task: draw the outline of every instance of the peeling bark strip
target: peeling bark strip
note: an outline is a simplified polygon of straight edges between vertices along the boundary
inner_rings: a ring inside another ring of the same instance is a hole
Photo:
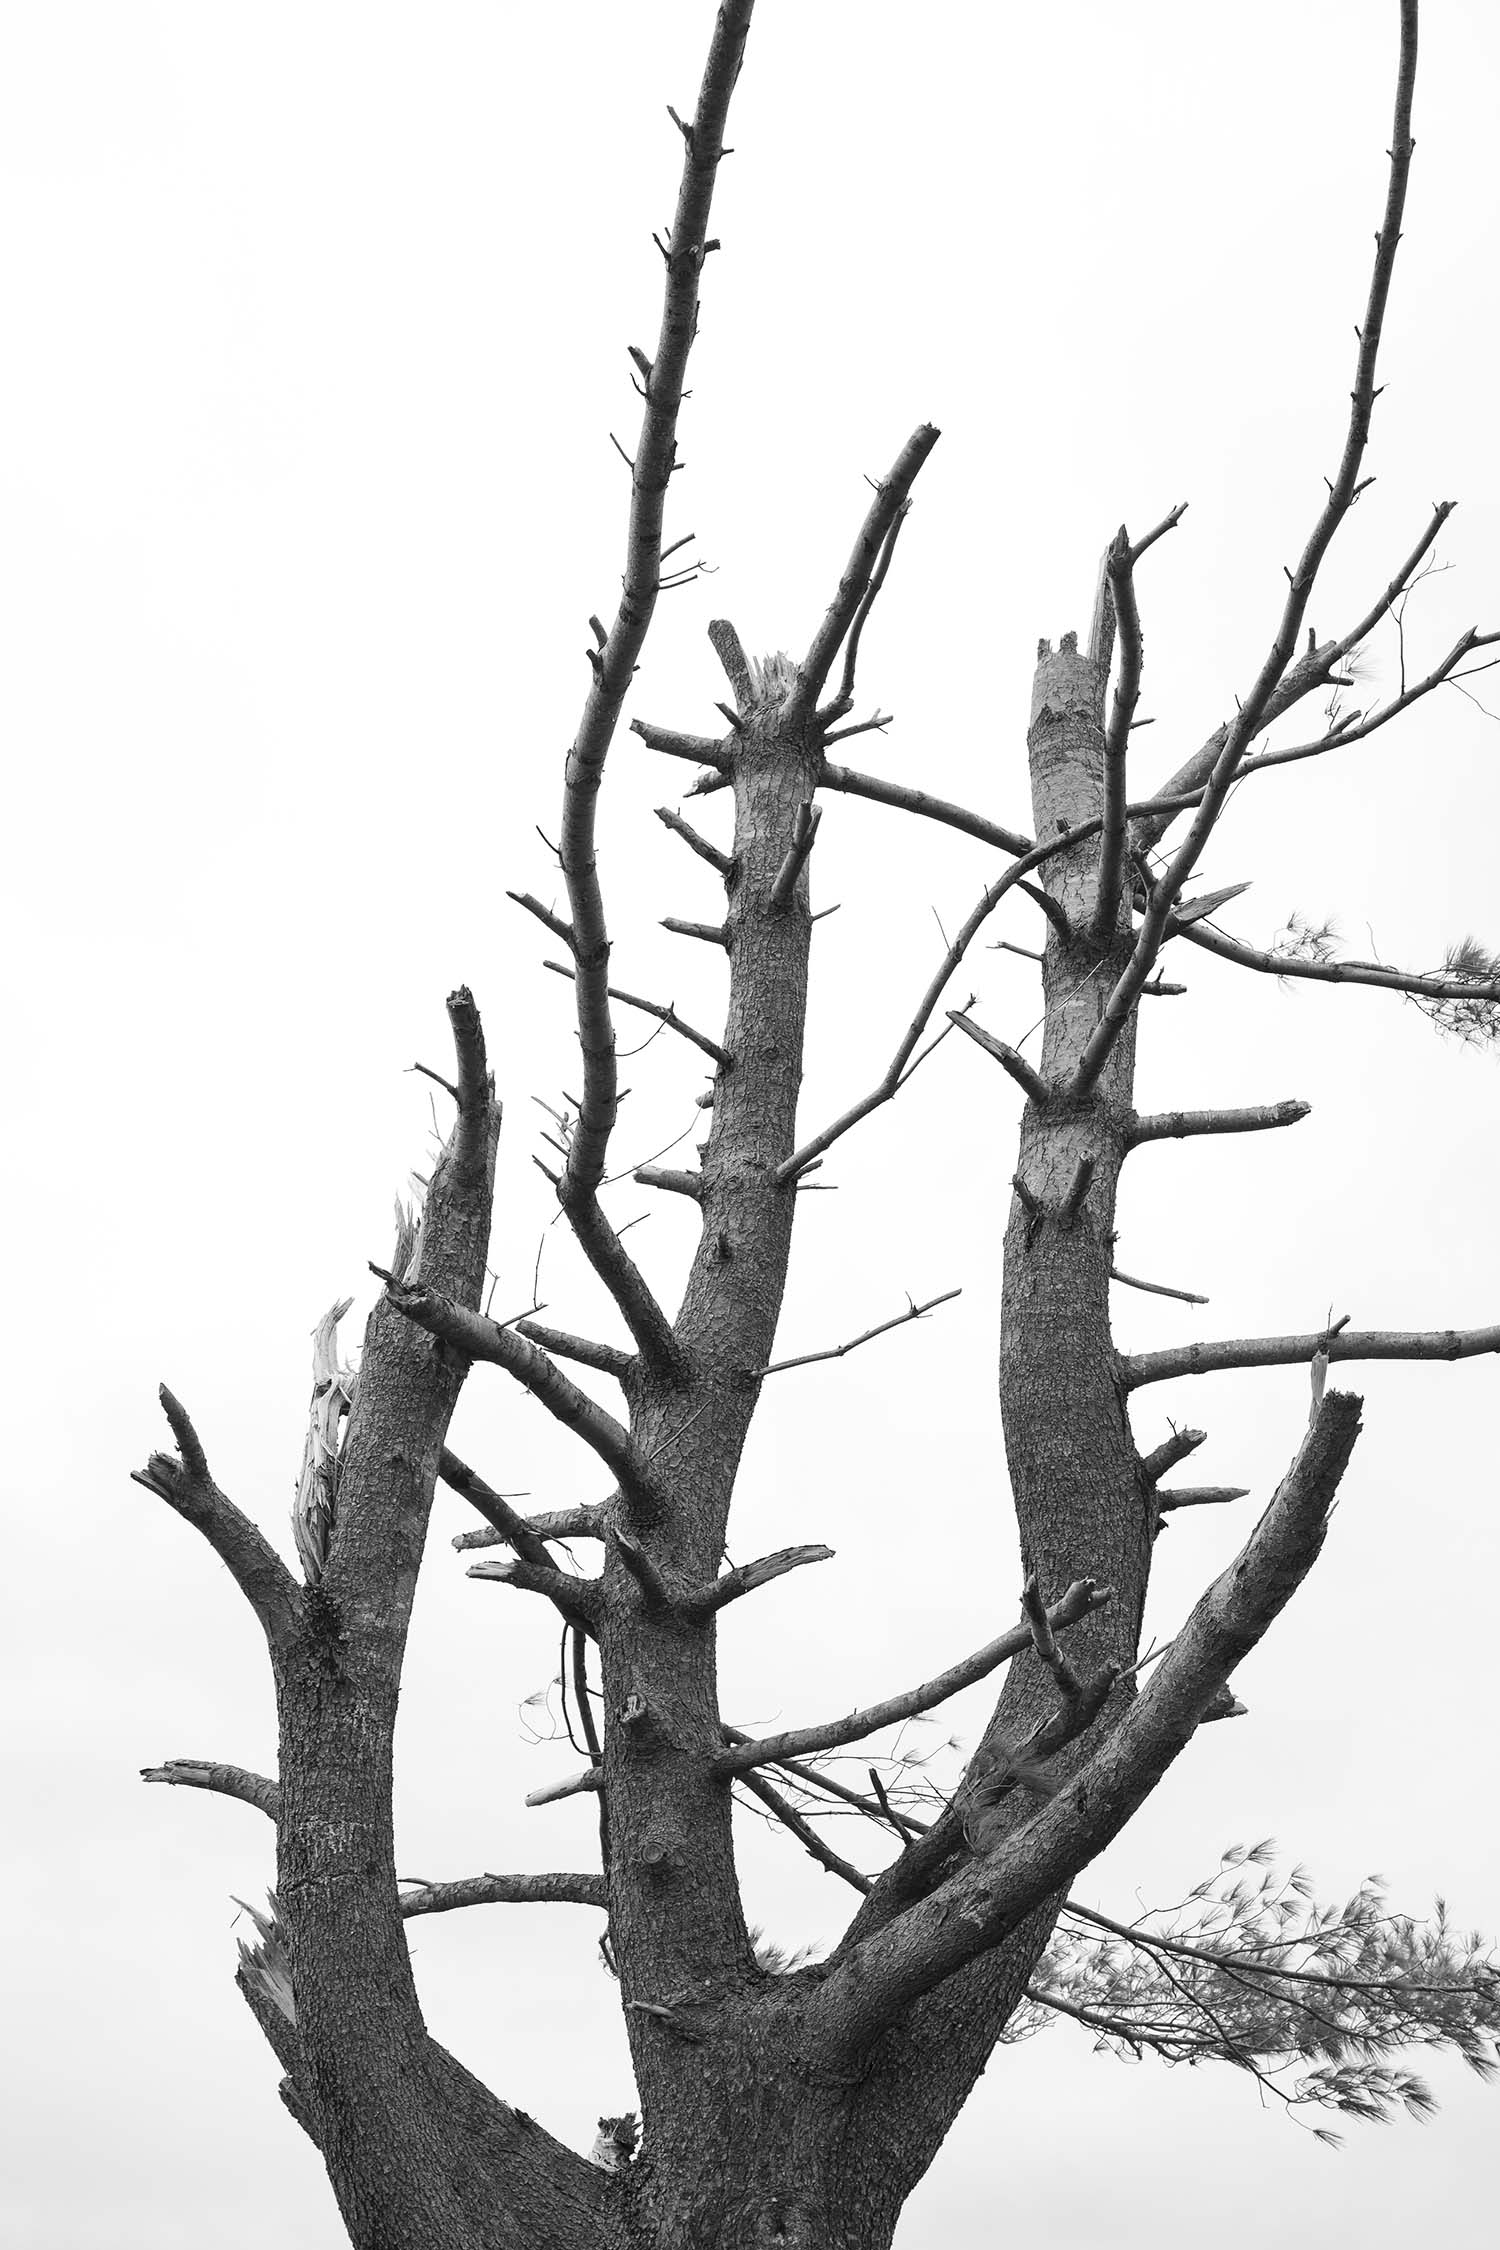
[[[720,737],[631,722],[648,747],[697,764],[733,800],[733,849],[721,851],[667,807],[658,814],[723,887],[722,918],[664,925],[712,943],[728,976],[724,1026],[712,1036],[613,981],[594,820],[605,765],[671,554],[662,533],[729,99],[743,57],[751,0],[722,0],[685,152],[655,354],[631,348],[645,408],[630,471],[624,588],[611,625],[590,617],[587,698],[566,763],[560,851],[568,913],[510,894],[567,947],[584,1086],[554,1181],[562,1211],[629,1330],[629,1350],[527,1316],[499,1324],[482,1311],[500,1111],[472,995],[449,1000],[455,1124],[368,1324],[357,1380],[323,1396],[301,1585],[216,1481],[187,1410],[161,1392],[177,1455],[155,1454],[137,1479],[203,1534],[241,1589],[267,1640],[281,1726],[276,1776],[191,1757],[144,1769],[144,1780],[234,1797],[276,1824],[275,1973],[249,1948],[240,1986],[282,2067],[284,2101],[322,2153],[352,2243],[370,2250],[888,2250],[898,2215],[1024,1997],[1108,2028],[1117,2021],[1033,1980],[1070,1882],[1124,1826],[1206,1721],[1240,1710],[1227,1683],[1313,1566],[1359,1426],[1359,1399],[1324,1387],[1331,1360],[1458,1358],[1500,1350],[1500,1332],[1328,1331],[1118,1355],[1109,1324],[1112,1282],[1202,1304],[1195,1292],[1122,1274],[1113,1261],[1121,1168],[1146,1143],[1282,1129],[1309,1114],[1306,1102],[1140,1115],[1133,1106],[1138,1009],[1174,936],[1238,962],[1486,1006],[1483,964],[1422,978],[1360,964],[1279,965],[1209,926],[1241,884],[1182,901],[1235,777],[1349,743],[1457,672],[1477,631],[1389,707],[1289,751],[1251,751],[1270,721],[1325,684],[1423,565],[1448,503],[1359,627],[1294,653],[1324,551],[1357,496],[1409,161],[1417,9],[1402,0],[1395,134],[1342,461],[1295,571],[1274,640],[1238,712],[1156,797],[1130,800],[1128,762],[1146,650],[1136,566],[1183,512],[1108,544],[1089,643],[1040,647],[1027,740],[1034,834],[828,762],[852,708],[860,650],[936,430],[921,424],[876,487],[833,597],[802,658],[751,658],[728,619],[708,627],[730,691]],[[774,1358],[801,1185],[843,1137],[899,1090],[955,1025],[972,1087],[1021,1115],[1004,1246],[998,1392],[1022,1557],[1021,1622],[913,1689],[758,1740],[725,1723],[718,1701],[718,1613],[833,1552],[812,1539],[736,1565],[726,1555],[731,1498],[762,1384],[927,1316],[956,1288],[821,1350]],[[508,1548],[468,1573],[556,1607],[580,1768],[528,1800],[597,1797],[602,1868],[438,1879],[396,1873],[391,1751],[412,1600],[439,1476],[489,1527],[454,1543]],[[482,1903],[603,1909],[644,2119],[604,2118],[589,2162],[482,2087],[425,2029],[403,1923]],[[936,819],[1013,856],[958,928],[875,1086],[809,1138],[797,1138],[821,790]],[[1138,1651],[1154,1541],[1167,1514],[1247,1498],[1239,1488],[1160,1483],[1204,1438],[1185,1429],[1140,1452],[1126,1416],[1130,1391],[1180,1374],[1307,1362],[1313,1411],[1295,1460],[1234,1562],[1205,1591],[1164,1653]],[[612,1003],[650,1014],[714,1069],[698,1169],[641,1165],[634,1177],[697,1208],[699,1239],[674,1317],[625,1249],[601,1202],[618,1105]],[[607,1497],[525,1515],[445,1446],[458,1389],[473,1367],[518,1386],[589,1447],[608,1475]],[[747,1928],[732,1849],[736,1801],[774,1822],[860,1902],[830,1959],[810,1968],[773,1960]],[[954,1801],[925,1826],[870,1765],[868,1796],[817,1761],[945,1701],[1006,1665],[1005,1681]],[[1013,889],[1044,912],[1042,1041],[1028,1053],[982,1025],[949,988],[980,931]],[[877,1871],[832,1849],[816,1822],[829,1808],[864,1815],[892,1858]],[[1146,857],[1181,811],[1194,818],[1163,874]],[[618,1413],[603,1408],[559,1360],[618,1384]],[[587,1539],[597,1576],[554,1550]]]

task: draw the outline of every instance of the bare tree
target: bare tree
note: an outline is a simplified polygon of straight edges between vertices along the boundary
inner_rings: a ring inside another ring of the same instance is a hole
[[[404,1220],[355,1372],[337,1363],[337,1306],[318,1329],[317,1388],[295,1519],[301,1581],[216,1483],[187,1411],[163,1389],[176,1455],[155,1454],[138,1479],[208,1538],[264,1629],[280,1713],[279,1776],[178,1759],[146,1775],[243,1798],[277,1825],[278,1891],[242,1961],[241,1988],[282,2065],[284,2101],[321,2151],[352,2241],[384,2250],[787,2244],[878,2250],[996,2046],[1057,2014],[1122,2048],[1304,2072],[1292,2096],[1370,2114],[1424,2092],[1390,2057],[1421,2043],[1491,2061],[1500,1999],[1483,1955],[1443,1926],[1393,1922],[1369,1890],[1332,1917],[1242,1851],[1180,1924],[1116,1924],[1069,1901],[1069,1886],[1137,1811],[1203,1722],[1239,1711],[1229,1681],[1314,1565],[1359,1428],[1360,1399],[1326,1383],[1334,1361],[1454,1358],[1500,1350],[1500,1332],[1315,1331],[1122,1356],[1111,1339],[1110,1286],[1142,1286],[1114,1263],[1116,1190],[1126,1157],[1151,1140],[1291,1128],[1306,1104],[1142,1116],[1132,1099],[1139,1011],[1174,941],[1274,975],[1387,986],[1479,1041],[1500,1025],[1500,962],[1471,943],[1430,974],[1344,959],[1317,929],[1258,952],[1218,927],[1229,892],[1187,893],[1232,788],[1263,768],[1340,751],[1467,670],[1496,634],[1474,631],[1382,707],[1335,715],[1302,744],[1265,747],[1272,723],[1328,690],[1421,574],[1449,508],[1441,504],[1368,612],[1330,641],[1308,630],[1308,605],[1329,545],[1363,489],[1378,356],[1411,162],[1417,0],[1404,0],[1389,171],[1340,460],[1288,583],[1277,631],[1235,711],[1161,791],[1132,799],[1127,760],[1143,665],[1137,567],[1184,513],[1108,542],[1089,636],[1039,648],[1029,732],[1031,834],[833,762],[835,746],[881,721],[853,719],[861,643],[937,430],[916,429],[875,491],[843,574],[803,657],[751,660],[728,621],[708,629],[730,690],[711,736],[631,721],[649,748],[700,768],[692,793],[732,795],[733,844],[723,851],[668,807],[658,815],[722,884],[719,918],[666,926],[725,955],[728,1008],[712,1036],[616,984],[594,843],[597,795],[659,594],[682,576],[663,528],[727,118],[753,0],[722,0],[685,149],[655,352],[631,351],[641,395],[622,592],[612,621],[590,618],[589,689],[567,762],[558,850],[567,912],[519,896],[561,950],[576,1009],[582,1088],[554,1120],[556,1202],[629,1332],[625,1349],[484,1306],[499,1108],[474,999],[451,994],[453,1125],[417,1216]],[[940,1675],[832,1722],[751,1740],[721,1718],[714,1637],[720,1609],[829,1551],[809,1543],[725,1568],[735,1476],[775,1349],[798,1201],[830,1149],[899,1089],[955,1027],[1025,1093],[1005,1253],[999,1394],[1021,1551],[1018,1624]],[[472,1573],[551,1604],[563,1622],[580,1767],[534,1801],[587,1792],[599,1802],[599,1870],[400,1885],[391,1811],[392,1744],[409,1616],[439,1478],[484,1519]],[[421,1913],[536,1900],[604,1908],[644,2119],[607,2118],[587,2160],[486,2089],[426,2032],[402,1924]],[[859,795],[992,843],[1006,863],[938,961],[877,1082],[838,1118],[809,1132],[798,1120],[820,790]],[[1173,1375],[1306,1363],[1312,1404],[1283,1480],[1232,1564],[1201,1595],[1164,1652],[1139,1649],[1154,1540],[1171,1511],[1243,1495],[1163,1481],[1201,1440],[1189,1430],[1142,1454],[1128,1420],[1132,1393]],[[607,1216],[619,1007],[647,1013],[713,1064],[706,1133],[693,1168],[640,1167],[636,1180],[699,1205],[699,1239],[681,1304],[670,1314]],[[445,1445],[457,1393],[476,1361],[499,1367],[597,1456],[609,1488],[598,1504],[526,1517]],[[741,1803],[779,1824],[860,1898],[830,1954],[799,1964],[755,1944],[736,1879],[732,1816]],[[1002,898],[1022,887],[1045,915],[1043,1045],[1035,1063],[948,1001],[954,978]],[[827,1761],[1008,1666],[993,1715],[956,1790],[934,1795],[897,1753],[852,1784]],[[832,1807],[866,1822],[858,1862],[833,1850],[818,1815]],[[572,1364],[619,1385],[616,1413],[566,1372]],[[598,1571],[580,1574],[561,1542],[596,1548]]]

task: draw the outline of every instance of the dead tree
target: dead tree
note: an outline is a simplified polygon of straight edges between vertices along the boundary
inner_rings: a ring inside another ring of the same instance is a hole
[[[1140,1000],[1160,988],[1167,945],[1204,947],[1255,972],[1387,986],[1466,1026],[1494,1029],[1498,965],[1472,948],[1432,975],[1335,958],[1319,940],[1261,953],[1226,934],[1189,883],[1233,786],[1267,766],[1338,751],[1454,677],[1495,634],[1474,631],[1394,701],[1287,748],[1264,746],[1272,723],[1326,689],[1419,573],[1449,509],[1441,505],[1370,610],[1330,641],[1307,629],[1323,556],[1363,487],[1379,348],[1411,161],[1417,0],[1404,0],[1388,187],[1358,344],[1344,450],[1288,583],[1276,633],[1235,711],[1162,790],[1133,798],[1127,761],[1142,665],[1137,569],[1182,513],[1108,543],[1089,637],[1039,649],[1029,734],[1030,833],[837,764],[830,753],[873,721],[852,720],[861,643],[936,429],[919,427],[878,486],[824,618],[800,660],[748,658],[731,623],[709,627],[729,688],[711,735],[631,721],[650,748],[699,767],[694,793],[732,797],[733,841],[721,850],[670,808],[660,815],[722,885],[717,919],[668,926],[723,951],[728,1007],[712,1036],[611,982],[611,942],[594,850],[597,795],[655,605],[680,550],[663,533],[727,116],[753,0],[722,0],[684,154],[655,352],[632,351],[641,395],[622,594],[611,622],[593,619],[586,700],[567,762],[559,844],[567,913],[521,898],[565,955],[581,1052],[582,1088],[554,1140],[556,1202],[629,1331],[628,1349],[481,1309],[500,1109],[473,998],[451,995],[454,1123],[416,1224],[403,1230],[354,1373],[338,1368],[329,1318],[298,1512],[299,1580],[216,1483],[187,1411],[161,1392],[177,1453],[155,1455],[138,1479],[208,1538],[264,1629],[281,1717],[278,1777],[179,1760],[147,1775],[242,1797],[276,1822],[279,1885],[240,1983],[282,2065],[284,2101],[321,2151],[352,2241],[373,2250],[792,2244],[879,2250],[998,2041],[1032,2011],[1068,2013],[1121,2043],[1179,2054],[1321,2054],[1346,2107],[1406,2090],[1377,2060],[1403,2036],[1443,2036],[1483,2060],[1498,2017],[1494,1987],[1462,1949],[1427,1950],[1425,1983],[1390,1932],[1271,1953],[1228,1924],[1184,1937],[1124,1929],[1068,1905],[1069,1884],[1125,1825],[1205,1721],[1237,1710],[1229,1682],[1313,1566],[1359,1429],[1360,1399],[1325,1380],[1334,1361],[1460,1357],[1500,1349],[1500,1328],[1432,1334],[1328,1330],[1121,1356],[1111,1334],[1116,1186],[1131,1151],[1155,1139],[1291,1128],[1307,1105],[1141,1116],[1132,1098]],[[812,1543],[723,1568],[739,1460],[775,1351],[799,1192],[842,1137],[889,1099],[955,1025],[1025,1093],[1006,1244],[999,1389],[1021,1552],[1020,1621],[941,1676],[834,1722],[748,1740],[720,1717],[714,1636],[720,1609],[829,1551]],[[546,1798],[586,1791],[599,1801],[600,1869],[398,1888],[391,1807],[391,1747],[411,1604],[438,1479],[470,1501],[505,1555],[473,1566],[560,1614],[585,1762]],[[426,2032],[402,1925],[412,1914],[536,1899],[604,1907],[644,2120],[605,2119],[590,2162],[483,2087]],[[820,791],[860,795],[992,843],[1005,863],[935,968],[881,1078],[842,1116],[809,1132],[798,1114]],[[1155,1536],[1172,1509],[1241,1496],[1162,1481],[1198,1440],[1188,1431],[1143,1456],[1128,1420],[1133,1392],[1183,1372],[1306,1363],[1312,1406],[1283,1478],[1231,1566],[1205,1590],[1149,1673],[1139,1639]],[[618,1099],[615,1012],[644,1009],[712,1062],[713,1091],[697,1165],[636,1176],[699,1205],[698,1245],[680,1305],[670,1313],[611,1225],[604,1194]],[[523,1517],[444,1442],[458,1390],[476,1363],[499,1368],[598,1456],[607,1496],[561,1515]],[[756,1951],[736,1877],[732,1814],[744,1795],[861,1895],[832,1953],[798,1968]],[[819,1761],[1009,1665],[990,1723],[954,1795],[924,1819],[888,1769],[855,1790]],[[947,1004],[954,976],[1002,898],[1023,885],[1045,914],[1045,1028],[1034,1060]],[[834,1853],[815,1816],[830,1800],[863,1813],[886,1849],[874,1870]],[[567,1373],[570,1363],[619,1385],[612,1413]],[[598,1570],[580,1574],[557,1549],[564,1537],[590,1544]],[[1085,1947],[1113,1949],[1091,1983]]]

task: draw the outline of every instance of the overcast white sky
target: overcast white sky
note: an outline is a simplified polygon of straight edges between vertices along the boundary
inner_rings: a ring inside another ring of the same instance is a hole
[[[662,224],[712,13],[707,0],[649,5],[59,0],[0,8],[0,726],[8,755],[5,1009],[12,1092],[6,1676],[11,2157],[0,2234],[33,2250],[334,2250],[343,2237],[318,2163],[275,2099],[276,2068],[233,1989],[232,1902],[271,1880],[270,1827],[243,1806],[139,1784],[138,1767],[187,1753],[270,1767],[274,1713],[258,1636],[218,1565],[127,1473],[159,1441],[158,1380],[190,1404],[221,1480],[281,1543],[303,1436],[313,1321],[389,1250],[391,1200],[431,1133],[417,1058],[444,1065],[446,990],[473,984],[508,1107],[494,1260],[507,1312],[540,1290],[562,1325],[609,1326],[529,1164],[545,1099],[574,1081],[566,998],[506,886],[543,892],[590,611],[610,610],[622,547],[628,344],[655,336]],[[877,476],[920,419],[943,427],[861,662],[865,694],[898,716],[863,762],[1026,826],[1024,731],[1036,638],[1084,626],[1102,544],[1192,502],[1143,571],[1147,788],[1213,727],[1254,671],[1339,442],[1389,132],[1395,0],[969,6],[763,0],[734,114],[668,536],[691,532],[719,575],[664,602],[632,709],[689,730],[715,727],[708,616],[731,615],[752,650],[806,645]],[[932,1321],[770,1387],[747,1463],[734,1552],[826,1539],[839,1559],[763,1594],[725,1623],[725,1709],[740,1722],[805,1721],[921,1679],[1011,1620],[1018,1590],[992,1374],[1015,1091],[973,1048],[949,1043],[902,1099],[840,1148],[806,1207],[782,1341],[811,1350],[961,1282]],[[1401,1905],[1500,1927],[1490,1729],[1497,1366],[1365,1369],[1366,1430],[1318,1573],[1238,1682],[1252,1715],[1203,1736],[1079,1892],[1113,1908],[1180,1896],[1230,1842],[1275,1833],[1335,1897],[1378,1867]],[[1121,1293],[1125,1345],[1317,1325],[1470,1325],[1497,1319],[1496,1060],[1444,1044],[1413,1007],[1370,991],[1285,990],[1197,956],[1141,1035],[1141,1104],[1310,1099],[1296,1132],[1141,1153],[1125,1178],[1121,1262],[1212,1297],[1204,1312]],[[1495,2095],[1440,2067],[1441,2118],[1322,2149],[1235,2074],[1121,2068],[1062,2026],[995,2062],[902,2225],[900,2250],[974,2250],[1044,2212],[1051,2250],[1172,2242],[1475,2241],[1493,2184]],[[1380,478],[1339,540],[1312,617],[1334,633],[1371,602],[1441,496],[1463,502],[1409,619],[1417,661],[1500,615],[1500,466],[1493,443],[1500,19],[1480,0],[1428,7],[1413,179],[1370,461]],[[1428,966],[1467,928],[1499,940],[1497,721],[1451,693],[1344,757],[1270,773],[1238,794],[1205,876],[1255,883],[1226,919],[1260,943],[1295,909],[1338,916],[1353,951]],[[592,1864],[587,1810],[520,1806],[572,1753],[527,1744],[517,1709],[556,1665],[552,1612],[464,1577],[442,1496],[411,1649],[398,1787],[403,1871]],[[413,1926],[432,2028],[500,2090],[579,2148],[632,2091],[589,1912],[491,1909]],[[814,1128],[877,1076],[950,927],[996,869],[983,846],[839,799],[820,832],[812,1044],[803,1115]],[[711,912],[711,879],[650,817],[689,777],[620,738],[602,853],[621,979],[712,1020],[723,969],[656,923]],[[1147,1392],[1137,1431],[1206,1425],[1203,1477],[1255,1487],[1243,1511],[1180,1519],[1161,1555],[1151,1617],[1165,1631],[1232,1550],[1298,1441],[1307,1376],[1290,1370]],[[454,1441],[495,1482],[551,1505],[600,1491],[593,1463],[486,1369],[463,1398]],[[829,1879],[752,1828],[744,1855],[752,1912],[786,1939],[831,1934],[846,1912]],[[693,1129],[694,1065],[660,1039],[635,1064],[617,1146],[625,1168]],[[669,1295],[689,1243],[688,1210],[623,1182],[613,1209]],[[979,954],[980,1019],[1017,1040],[1039,1012],[1031,964]],[[1024,900],[994,934],[1036,942]],[[1392,684],[1381,643],[1362,694]]]

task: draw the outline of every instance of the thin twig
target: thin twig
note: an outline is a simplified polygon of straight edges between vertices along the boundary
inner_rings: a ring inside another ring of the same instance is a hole
[[[961,1294],[961,1287],[956,1287],[920,1305],[909,1299],[908,1310],[837,1346],[772,1363],[755,1372],[761,1377],[806,1365],[843,1357],[863,1344],[895,1328],[924,1317],[937,1307]]]
[[[722,1069],[730,1068],[730,1058],[722,1047],[679,1017],[673,1004],[660,1004],[612,986],[606,987],[610,998],[655,1018],[662,1025],[672,1029],[707,1055]],[[543,964],[546,968],[570,980],[575,980],[576,972],[564,964],[548,960]]]

